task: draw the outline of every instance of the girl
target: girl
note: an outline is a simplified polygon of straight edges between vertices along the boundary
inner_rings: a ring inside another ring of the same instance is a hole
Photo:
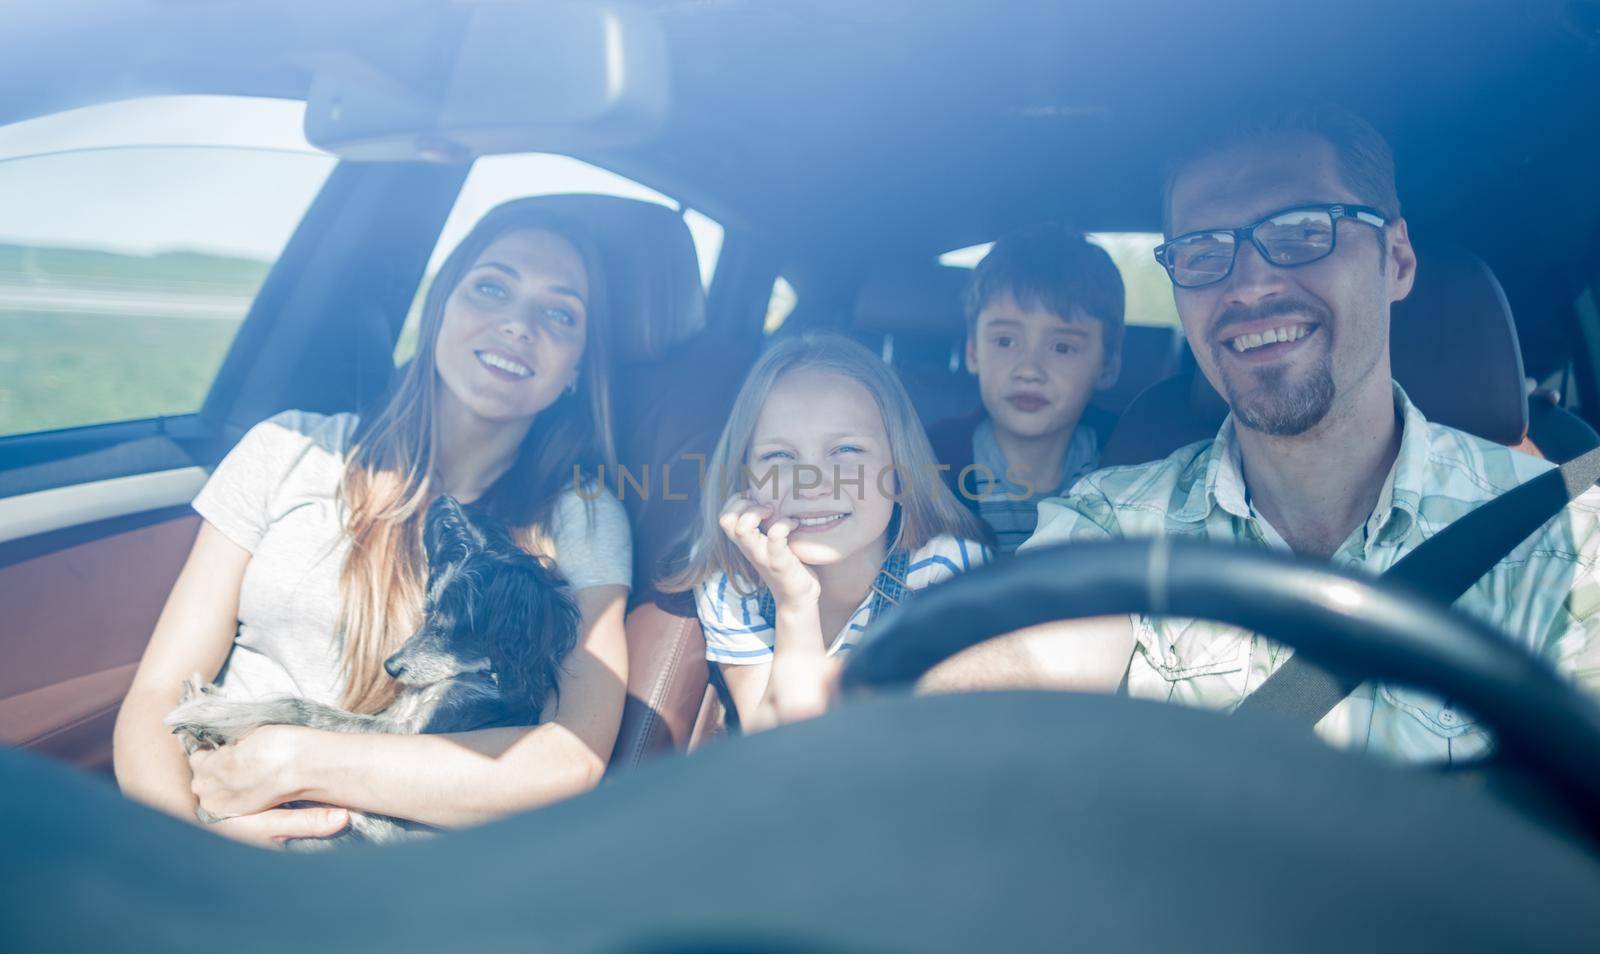
[[[620,722],[627,673],[622,614],[632,572],[628,525],[617,499],[602,494],[587,504],[569,482],[576,466],[614,465],[606,373],[607,349],[603,278],[594,248],[579,226],[523,199],[491,210],[443,263],[422,308],[418,352],[381,408],[367,417],[286,412],[254,427],[229,454],[193,503],[204,521],[121,708],[115,732],[115,770],[125,793],[191,821],[196,803],[226,820],[214,826],[221,833],[259,844],[334,833],[346,822],[341,806],[447,826],[475,822],[570,795],[598,781]],[[187,757],[162,724],[188,674],[214,675],[228,696],[298,695],[368,713],[386,706],[395,689],[382,663],[411,633],[420,614],[425,575],[419,525],[431,499],[446,492],[500,518],[526,548],[551,556],[573,589],[583,618],[579,645],[568,659],[552,719],[535,728],[495,728],[449,736],[344,735],[282,725],[258,729],[236,745]],[[335,806],[327,809],[274,809],[300,798]]]
[[[846,651],[874,618],[905,595],[985,561],[989,553],[978,542],[982,528],[941,482],[929,444],[904,388],[891,370],[862,346],[835,334],[786,339],[762,355],[746,378],[708,467],[717,489],[707,488],[685,568],[662,584],[668,590],[693,589],[710,660],[718,665],[743,728],[758,729],[818,714],[826,707],[826,658]]]

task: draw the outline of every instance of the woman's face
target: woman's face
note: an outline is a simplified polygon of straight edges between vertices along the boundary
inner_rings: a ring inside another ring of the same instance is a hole
[[[789,536],[790,549],[801,562],[815,566],[831,565],[883,541],[893,512],[895,489],[892,452],[883,419],[870,392],[856,380],[832,372],[801,370],[788,373],[776,382],[759,414],[747,461],[751,495],[797,525]]]
[[[489,244],[447,298],[435,349],[435,364],[448,393],[473,414],[489,422],[528,420],[553,404],[576,379],[586,340],[589,281],[581,256],[569,241],[554,233],[541,230],[521,230],[504,233]]]

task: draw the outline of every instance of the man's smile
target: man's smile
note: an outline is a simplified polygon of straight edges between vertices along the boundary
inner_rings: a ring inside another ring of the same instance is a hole
[[[1221,353],[1233,361],[1254,365],[1275,362],[1306,347],[1321,329],[1320,325],[1312,323],[1291,323],[1276,324],[1244,330],[1234,328],[1219,339]]]

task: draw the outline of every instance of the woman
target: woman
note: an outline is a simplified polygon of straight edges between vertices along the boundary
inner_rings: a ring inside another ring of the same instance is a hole
[[[523,199],[491,210],[442,265],[423,306],[417,355],[376,413],[365,417],[287,412],[254,427],[220,465],[193,505],[205,520],[160,619],[119,715],[115,733],[115,770],[125,794],[190,820],[197,804],[225,819],[216,831],[255,844],[331,834],[346,824],[341,806],[446,826],[469,824],[569,796],[598,782],[619,726],[627,677],[623,614],[632,568],[628,525],[617,499],[570,486],[576,470],[613,462],[603,280],[596,252],[580,226]],[[437,736],[343,735],[281,725],[257,730],[232,747],[186,756],[162,724],[188,674],[214,675],[228,696],[300,695],[367,713],[384,708],[395,690],[382,661],[410,635],[420,615],[425,574],[419,525],[431,499],[446,493],[497,516],[529,550],[549,555],[574,589],[583,628],[543,725]],[[324,803],[331,808],[278,809],[295,799]]]

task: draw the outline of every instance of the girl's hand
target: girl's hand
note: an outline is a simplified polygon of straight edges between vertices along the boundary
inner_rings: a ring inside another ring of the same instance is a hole
[[[230,819],[236,816],[255,815],[301,796],[291,780],[299,737],[296,726],[265,726],[251,732],[234,744],[211,750],[197,750],[188,756],[192,774],[191,789],[202,809],[213,816]]]
[[[313,807],[309,808],[277,808],[258,813],[233,817],[205,826],[209,830],[241,842],[265,848],[282,848],[285,840],[293,838],[324,837],[333,835],[344,829],[349,823],[348,811],[335,807]]]
[[[763,533],[760,524],[776,515],[773,506],[756,502],[743,492],[730,497],[719,518],[719,525],[756,569],[779,607],[792,607],[814,605],[820,597],[820,584],[815,573],[795,556],[788,545],[788,538],[795,525],[787,519],[774,520]]]

